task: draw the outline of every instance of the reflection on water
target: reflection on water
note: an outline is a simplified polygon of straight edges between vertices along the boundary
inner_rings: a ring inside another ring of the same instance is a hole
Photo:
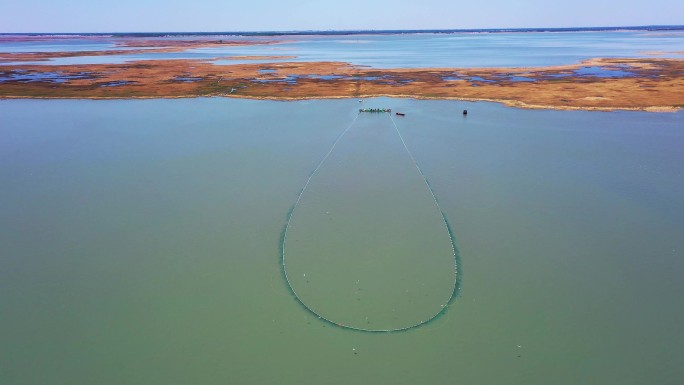
[[[599,67],[601,66],[586,66],[578,69],[574,71],[574,75],[585,76],[597,77],[604,78],[620,78],[634,75],[634,73],[622,69]],[[629,66],[626,67],[629,68]]]
[[[61,83],[65,83],[72,79],[84,79],[92,77],[92,74],[87,72],[82,72],[78,74],[67,74],[58,71],[54,72],[35,72],[18,69],[12,71],[0,72],[0,83],[7,82],[40,82]]]

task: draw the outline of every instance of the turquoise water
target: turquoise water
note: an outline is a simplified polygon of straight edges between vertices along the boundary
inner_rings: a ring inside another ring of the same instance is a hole
[[[215,64],[261,63],[283,61],[339,61],[379,68],[413,68],[436,67],[448,68],[481,67],[523,67],[573,64],[585,59],[600,57],[644,57],[646,52],[660,51],[663,57],[681,58],[684,50],[684,34],[680,31],[662,32],[632,31],[614,31],[610,32],[573,32],[477,33],[374,35],[328,36],[286,36],[270,38],[281,43],[270,45],[202,48],[172,53],[154,53],[65,57],[30,64],[62,65],[75,64],[120,63],[135,60],[184,59],[202,59],[211,60],[228,56],[251,55],[279,55],[298,56],[294,59],[268,60],[216,60]],[[111,49],[114,45],[93,45],[93,41],[75,39],[72,44],[65,46],[64,40],[54,41],[54,50],[75,50],[82,43],[84,50]],[[16,52],[36,50],[50,51],[49,44],[44,41],[38,48],[27,43],[0,43],[0,52]],[[225,37],[232,40],[237,37]]]
[[[280,269],[280,236],[288,213],[311,172],[358,113],[358,100],[283,102],[216,99],[116,101],[58,100],[0,100],[0,383],[9,385],[56,384],[338,384],[455,384],[679,384],[684,375],[683,286],[684,257],[684,113],[534,111],[511,109],[497,104],[397,99],[366,100],[366,104],[407,113],[395,122],[450,221],[461,256],[463,276],[461,294],[444,315],[426,326],[401,333],[367,334],[331,326],[304,310],[289,293]]]

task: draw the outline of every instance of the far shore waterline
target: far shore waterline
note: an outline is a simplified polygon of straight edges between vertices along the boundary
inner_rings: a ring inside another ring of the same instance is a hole
[[[198,95],[168,96],[131,96],[127,97],[109,96],[78,97],[60,96],[1,96],[0,101],[5,100],[80,100],[89,101],[132,100],[159,100],[182,99],[221,98],[286,102],[291,102],[311,100],[365,99],[379,98],[384,97],[396,99],[431,100],[448,100],[470,102],[477,102],[498,103],[511,108],[534,110],[577,111],[585,111],[606,112],[625,111],[663,113],[671,113],[681,111],[684,107],[662,106],[640,107],[586,107],[543,105],[530,104],[503,99],[448,97],[437,97],[389,94],[375,94],[361,95],[357,97],[347,96],[299,97],[257,96],[224,94],[226,95]]]

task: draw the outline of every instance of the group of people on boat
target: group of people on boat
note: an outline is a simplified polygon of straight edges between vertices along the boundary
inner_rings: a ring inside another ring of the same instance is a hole
[[[381,108],[366,108],[364,109],[359,109],[359,112],[367,112],[386,113],[390,113],[391,111],[391,109]]]

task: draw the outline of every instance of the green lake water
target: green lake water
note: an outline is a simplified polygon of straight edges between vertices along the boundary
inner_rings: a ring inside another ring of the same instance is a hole
[[[299,300],[316,315],[337,325],[368,331],[393,331],[421,325],[440,314],[449,303],[457,285],[457,257],[444,218],[429,186],[406,147],[390,115],[386,113],[362,113],[344,132],[312,176],[293,210],[284,238],[283,264],[288,283]]]
[[[335,141],[354,120],[361,104],[356,100],[284,102],[214,99],[99,101],[73,100],[0,100],[0,385],[162,384],[680,384],[684,375],[684,300],[684,123],[684,113],[532,111],[507,108],[497,104],[397,99],[366,99],[365,107],[388,107],[407,114],[395,122],[452,227],[461,260],[461,293],[444,314],[424,326],[396,333],[368,333],[341,328],[320,320],[295,300],[283,277],[280,261],[281,232],[304,184]],[[353,153],[384,169],[368,184],[348,167],[312,178],[310,195],[302,194],[304,204],[336,201],[355,240],[377,212],[345,204],[346,188],[362,187],[389,194],[383,207],[422,205],[425,190],[408,194],[415,182],[391,195],[392,183],[412,178],[385,116],[363,116],[349,132],[358,136],[339,142],[338,167]],[[424,241],[433,237],[444,243],[444,229],[429,225],[405,235],[401,250],[435,248],[438,261],[446,259],[443,244]],[[333,227],[315,226],[323,219],[300,212],[299,237],[313,237],[304,225],[328,235]],[[348,291],[325,292],[314,304]],[[383,275],[392,288],[407,281]],[[331,310],[345,316],[353,313],[348,305]],[[337,267],[368,271],[336,261]],[[370,139],[373,128],[387,133]],[[406,315],[420,313],[418,303]]]

